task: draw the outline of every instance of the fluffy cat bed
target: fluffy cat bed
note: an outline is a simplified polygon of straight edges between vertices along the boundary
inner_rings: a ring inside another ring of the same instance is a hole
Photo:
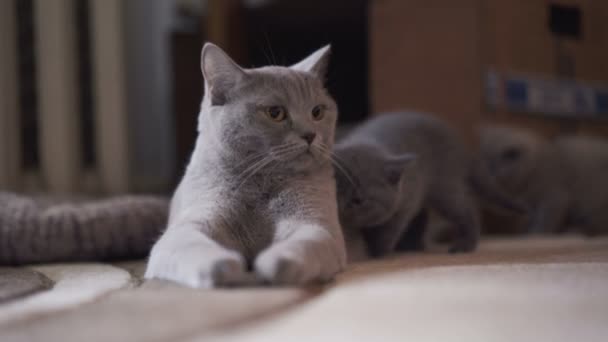
[[[139,261],[116,264],[86,264],[42,265],[24,269],[0,269],[0,341],[290,341],[294,340],[367,341],[605,341],[608,331],[608,239],[590,240],[574,237],[517,240],[485,240],[477,253],[456,255],[436,254],[405,254],[378,261],[353,264],[332,283],[323,288],[293,289],[250,288],[208,291],[190,289],[159,281],[140,282],[144,263]],[[28,288],[25,292],[14,288]]]

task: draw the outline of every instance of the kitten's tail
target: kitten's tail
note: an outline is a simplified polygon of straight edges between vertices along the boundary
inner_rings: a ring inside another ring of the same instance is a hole
[[[51,262],[97,261],[143,257],[147,255],[152,245],[165,228],[168,217],[169,199],[150,196],[127,196],[95,201],[72,203],[55,203],[4,192],[0,192],[0,265],[16,265]]]
[[[505,210],[519,214],[526,214],[529,210],[527,206],[522,202],[503,191],[491,175],[484,163],[477,161],[472,167],[469,174],[469,183],[474,191],[483,199],[494,205],[494,207],[498,207]]]

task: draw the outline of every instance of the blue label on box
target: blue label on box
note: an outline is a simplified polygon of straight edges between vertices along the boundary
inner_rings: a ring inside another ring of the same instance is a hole
[[[561,116],[584,117],[608,117],[608,87],[565,79],[503,75],[491,70],[486,74],[485,97],[486,103],[493,107],[504,106],[510,110]]]
[[[608,92],[596,92],[595,100],[596,104],[595,102],[596,109],[598,113],[604,115],[602,116],[608,115]]]
[[[526,107],[528,100],[528,96],[527,85],[525,81],[513,79],[510,79],[506,81],[505,89],[506,93],[506,99],[510,106],[517,107]]]

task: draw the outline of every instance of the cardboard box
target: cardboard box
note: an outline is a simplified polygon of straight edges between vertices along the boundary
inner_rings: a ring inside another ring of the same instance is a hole
[[[524,79],[542,77],[559,86],[565,78],[575,80],[584,86],[608,83],[608,0],[565,0],[548,2],[544,0],[496,0],[492,1],[472,0],[376,0],[371,2],[370,17],[371,97],[373,113],[399,109],[411,109],[432,112],[444,118],[463,133],[471,143],[475,141],[475,126],[481,122],[503,122],[535,129],[544,135],[551,136],[564,133],[585,132],[591,125],[595,132],[606,132],[600,126],[608,126],[608,120],[592,119],[573,112],[566,115],[518,110],[506,105],[489,106],[486,94],[486,77],[489,70],[503,76],[518,75]]]

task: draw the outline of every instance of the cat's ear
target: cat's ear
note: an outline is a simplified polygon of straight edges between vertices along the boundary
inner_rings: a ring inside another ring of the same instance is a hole
[[[201,54],[201,69],[205,82],[206,96],[210,96],[212,105],[223,105],[227,100],[228,95],[233,88],[246,77],[246,72],[239,66],[219,47],[211,43],[206,43],[203,48]]]
[[[290,69],[311,73],[317,76],[320,80],[325,80],[326,75],[329,63],[329,59],[331,52],[331,45],[326,45],[313,53],[298,63],[291,66]]]
[[[402,155],[387,157],[384,166],[384,170],[385,176],[387,180],[390,184],[396,185],[400,183],[409,165],[417,158],[415,154],[407,153]]]

